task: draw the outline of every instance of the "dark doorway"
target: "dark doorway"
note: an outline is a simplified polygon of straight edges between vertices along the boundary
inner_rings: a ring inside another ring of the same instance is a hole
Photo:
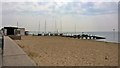
[[[7,29],[7,35],[14,35],[14,29]]]
[[[14,31],[16,31],[14,30],[18,28],[14,27],[4,27],[4,29],[7,29],[7,35],[15,35]]]

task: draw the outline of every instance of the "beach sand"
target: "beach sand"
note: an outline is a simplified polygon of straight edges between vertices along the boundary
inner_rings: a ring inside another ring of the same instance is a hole
[[[22,36],[22,40],[15,40],[15,41],[28,55],[29,56],[33,59],[38,66],[117,66],[118,64],[118,44],[114,43],[103,42],[99,42],[92,40],[86,40],[76,39],[61,37],[50,36]]]

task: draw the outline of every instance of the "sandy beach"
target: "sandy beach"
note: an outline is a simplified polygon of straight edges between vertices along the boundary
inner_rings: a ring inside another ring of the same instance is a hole
[[[118,44],[114,43],[103,42],[99,42],[92,40],[87,40],[75,39],[62,37],[46,36],[22,36],[22,39],[20,40],[15,40],[15,41],[34,61],[38,66],[117,66],[118,64]]]

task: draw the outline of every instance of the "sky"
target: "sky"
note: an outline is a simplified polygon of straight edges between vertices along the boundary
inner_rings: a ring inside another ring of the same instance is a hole
[[[28,0],[14,1],[16,0],[9,1],[11,0],[4,0],[6,1],[1,1],[0,6],[1,13],[0,16],[1,21],[1,25],[0,27],[11,26],[17,26],[17,21],[19,27],[23,27],[27,29],[25,30],[35,31],[39,31],[44,32],[45,30],[45,21],[46,23],[46,31],[49,32],[53,32],[57,31],[62,32],[80,32],[101,31],[112,31],[114,28],[117,32],[118,28],[118,0],[109,0],[103,1],[105,0],[99,0],[99,2],[94,0],[73,0],[42,0],[40,1],[36,0],[32,1]]]

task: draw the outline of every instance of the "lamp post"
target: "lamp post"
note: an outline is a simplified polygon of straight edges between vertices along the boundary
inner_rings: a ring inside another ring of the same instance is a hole
[[[113,29],[113,42],[115,39],[115,29]]]

